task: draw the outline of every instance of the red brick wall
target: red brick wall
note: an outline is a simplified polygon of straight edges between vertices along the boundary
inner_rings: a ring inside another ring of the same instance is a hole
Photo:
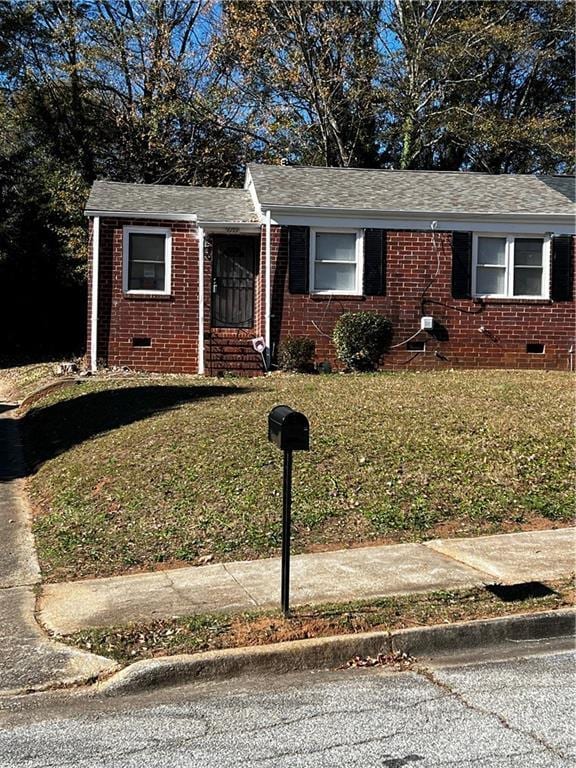
[[[100,223],[100,249],[98,314],[98,359],[109,366],[127,366],[136,370],[197,373],[198,321],[198,244],[195,225],[185,222],[101,218]],[[123,260],[123,229],[125,225],[170,227],[172,235],[172,280],[170,296],[124,295],[122,282]],[[151,347],[133,347],[133,337],[150,337]],[[90,310],[87,321],[90,326]]]
[[[405,344],[391,350],[383,357],[382,368],[395,369],[458,367],[498,367],[568,369],[568,350],[574,342],[575,302],[504,300],[456,300],[451,297],[451,234],[423,232],[407,231],[387,232],[387,295],[379,297],[324,297],[289,294],[287,285],[288,273],[287,229],[276,225],[272,229],[272,343],[275,352],[280,339],[289,336],[311,336],[317,343],[316,361],[328,360],[339,368],[330,338],[336,321],[344,311],[376,310],[392,320],[394,332],[392,344],[399,344],[418,331],[421,314],[432,315],[443,332],[435,336],[422,331],[415,339],[427,341],[425,353],[407,351]],[[100,234],[100,254],[98,358],[108,366],[126,366],[140,370],[195,373],[198,367],[198,243],[193,223],[102,218]],[[122,287],[122,251],[123,225],[170,227],[172,234],[172,295],[168,296],[125,296]],[[205,361],[207,374],[234,372],[252,375],[261,372],[260,358],[252,349],[250,339],[265,333],[265,233],[262,229],[259,273],[256,283],[254,329],[210,329],[211,263],[205,260]],[[526,343],[545,344],[545,354],[526,354]],[[151,337],[151,347],[133,347],[133,337]],[[89,290],[88,351],[90,346],[90,294]]]
[[[422,332],[414,339],[427,341],[425,353],[407,351],[405,345],[390,350],[383,358],[382,367],[389,369],[412,369],[454,367],[478,368],[501,367],[553,369],[566,370],[568,366],[568,350],[574,342],[575,302],[563,302],[508,300],[456,300],[451,297],[451,233],[445,232],[389,231],[387,243],[387,291],[384,297],[325,297],[289,294],[287,286],[287,228],[274,227],[272,240],[273,266],[273,337],[275,344],[285,336],[308,336],[316,339],[317,361],[327,360],[338,367],[331,338],[335,322],[343,312],[364,310],[381,312],[392,321],[394,333],[392,345],[398,344],[418,331],[421,315],[432,315],[442,331],[435,336]],[[526,343],[541,343],[545,345],[545,354],[526,354]]]

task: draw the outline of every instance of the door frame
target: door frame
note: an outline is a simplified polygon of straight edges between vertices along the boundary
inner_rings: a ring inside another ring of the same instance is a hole
[[[259,271],[259,250],[258,246],[259,240],[258,235],[215,234],[212,237],[212,250],[210,282],[210,327],[214,330],[246,330],[254,328],[256,324],[256,306],[257,278]],[[237,245],[242,245],[247,249],[251,249],[252,263],[252,291],[251,324],[245,325],[215,324],[214,313],[214,292],[213,288],[216,277],[216,266],[221,246],[226,245],[226,243],[233,243]]]

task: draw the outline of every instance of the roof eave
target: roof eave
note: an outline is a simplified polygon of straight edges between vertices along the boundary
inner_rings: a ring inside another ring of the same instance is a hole
[[[240,222],[234,221],[212,220],[203,219],[199,218],[197,222],[199,227],[200,226],[204,228],[227,228],[242,231],[259,231],[262,223],[258,221],[252,222]]]
[[[413,220],[421,218],[426,220],[448,218],[452,220],[463,220],[481,218],[496,221],[525,221],[529,219],[544,219],[561,223],[575,220],[576,213],[526,212],[502,213],[478,211],[459,212],[447,210],[439,211],[372,209],[308,206],[302,206],[280,205],[267,202],[261,204],[263,209],[270,209],[271,213],[292,215],[297,214],[315,215],[330,217],[337,215],[355,217],[380,218],[385,217],[389,218]]]
[[[166,220],[193,222],[197,222],[197,215],[184,213],[170,212],[160,212],[158,211],[152,212],[117,210],[103,210],[86,208],[83,214],[87,217],[118,218],[149,219]]]

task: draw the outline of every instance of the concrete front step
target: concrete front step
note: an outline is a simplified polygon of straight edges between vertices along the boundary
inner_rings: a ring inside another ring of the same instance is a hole
[[[213,331],[211,337],[206,340],[205,350],[207,370],[214,376],[220,371],[247,375],[257,375],[262,373],[262,361],[260,355],[253,349],[250,338],[232,338],[225,336],[219,337],[216,331]]]

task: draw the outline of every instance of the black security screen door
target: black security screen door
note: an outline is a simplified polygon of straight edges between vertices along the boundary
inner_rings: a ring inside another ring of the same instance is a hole
[[[215,238],[212,279],[212,326],[219,327],[249,328],[253,326],[254,316],[255,242],[253,238],[227,237]]]

